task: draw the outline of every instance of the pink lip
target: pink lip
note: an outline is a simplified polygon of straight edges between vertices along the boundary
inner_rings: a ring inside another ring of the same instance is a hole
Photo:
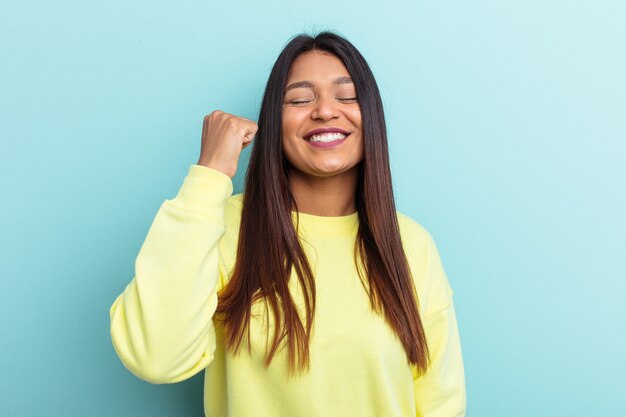
[[[314,142],[306,141],[309,145],[320,148],[332,148],[337,146],[343,143],[348,137],[347,135],[345,138],[329,142]]]
[[[320,128],[314,129],[307,133],[304,137],[304,139],[308,139],[310,136],[318,134],[327,133],[341,133],[345,135],[349,135],[350,133],[344,130],[337,128],[333,127],[329,127],[327,128]]]

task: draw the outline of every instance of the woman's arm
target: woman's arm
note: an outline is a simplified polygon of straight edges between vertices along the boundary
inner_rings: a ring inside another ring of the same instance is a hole
[[[226,230],[225,213],[227,202],[233,191],[231,178],[219,171],[205,166],[191,165],[183,184],[175,198],[164,202],[157,213],[135,262],[135,276],[110,307],[111,335],[115,351],[127,369],[141,379],[157,384],[178,382],[189,378],[205,368],[213,359],[215,347],[215,332],[212,319],[217,306],[217,291],[220,278],[219,243]]]
[[[416,413],[416,417],[464,417],[466,412],[466,392],[464,368],[460,340],[451,289],[443,267],[437,247],[431,235],[427,232],[427,274],[428,288],[427,308],[422,320],[425,330],[431,361],[426,373],[414,379],[414,389]]]
[[[431,356],[431,363],[426,373],[414,380],[414,388],[416,412],[416,417],[464,417],[466,412],[466,392],[463,361],[454,307],[452,303],[444,309],[426,316],[423,320]]]

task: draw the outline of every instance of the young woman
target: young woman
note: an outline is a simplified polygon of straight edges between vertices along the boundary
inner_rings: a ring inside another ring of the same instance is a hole
[[[451,290],[434,241],[426,229],[395,209],[389,165],[385,121],[378,87],[366,60],[348,40],[329,31],[313,37],[302,34],[291,39],[279,56],[269,76],[258,123],[217,110],[204,118],[200,157],[188,173],[176,197],[162,203],[136,260],[134,278],[110,308],[112,344],[124,365],[139,378],[154,383],[175,383],[205,370],[205,416],[276,417],[420,416],[437,417],[465,416],[466,403],[464,369]],[[243,194],[231,194],[240,151],[254,141]]]

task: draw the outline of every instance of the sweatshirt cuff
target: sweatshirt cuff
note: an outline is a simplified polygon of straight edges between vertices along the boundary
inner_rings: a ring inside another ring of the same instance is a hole
[[[218,170],[200,165],[190,165],[189,170],[177,195],[173,200],[170,200],[172,204],[182,209],[196,213],[204,217],[224,223],[225,213],[225,204],[233,192],[233,183],[230,177]]]

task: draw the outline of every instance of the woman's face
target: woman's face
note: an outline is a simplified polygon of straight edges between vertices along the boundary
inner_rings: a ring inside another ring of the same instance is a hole
[[[356,97],[356,92],[349,73],[341,60],[333,54],[313,49],[300,55],[294,60],[288,75],[283,103],[282,128],[282,145],[285,156],[299,175],[319,177],[330,177],[355,169],[363,157],[363,144],[360,107]],[[345,132],[346,136],[340,133],[324,133],[309,137],[311,131],[320,128],[331,128]]]

